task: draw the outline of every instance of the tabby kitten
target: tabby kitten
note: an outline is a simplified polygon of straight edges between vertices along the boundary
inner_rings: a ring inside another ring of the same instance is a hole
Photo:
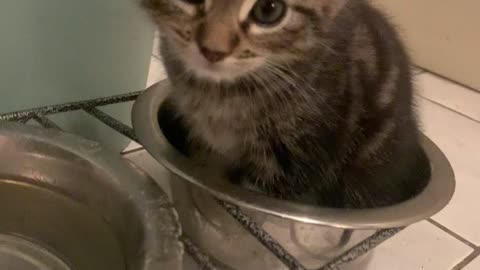
[[[419,145],[419,134],[412,102],[412,84],[409,59],[395,30],[383,15],[364,0],[141,0],[158,25],[161,36],[161,52],[173,90],[159,111],[159,122],[167,138],[178,150],[187,155],[201,151],[208,151],[224,162],[231,180],[244,186],[278,198],[335,207],[350,207],[359,208],[383,206],[406,200],[424,188],[429,172],[428,162]]]

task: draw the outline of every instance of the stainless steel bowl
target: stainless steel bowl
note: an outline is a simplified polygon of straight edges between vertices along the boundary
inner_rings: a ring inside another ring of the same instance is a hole
[[[168,81],[163,81],[149,88],[137,99],[133,111],[133,124],[137,135],[150,154],[172,172],[172,192],[184,231],[221,262],[237,269],[282,269],[281,265],[274,259],[257,243],[227,214],[214,201],[214,197],[239,205],[244,211],[249,213],[265,229],[303,263],[313,268],[323,265],[327,260],[339,255],[349,247],[370,235],[372,230],[407,226],[430,217],[445,207],[453,196],[455,184],[453,171],[447,159],[434,143],[425,137],[421,138],[423,146],[431,162],[432,170],[432,177],[425,190],[413,199],[391,206],[372,209],[333,209],[278,200],[238,187],[223,179],[215,168],[206,168],[192,162],[176,151],[166,140],[158,124],[157,115],[160,105],[170,90]],[[346,241],[342,241],[345,234],[350,233],[349,229],[353,230],[353,236]],[[351,269],[359,270],[363,268],[358,264]]]
[[[182,245],[176,240],[180,232],[177,215],[171,206],[167,197],[152,180],[118,155],[105,151],[99,144],[58,131],[32,127],[8,122],[0,122],[0,269],[33,270],[132,270],[181,269]]]

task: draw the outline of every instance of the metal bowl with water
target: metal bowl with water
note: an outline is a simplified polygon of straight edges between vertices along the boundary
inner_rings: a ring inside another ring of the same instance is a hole
[[[99,144],[58,131],[5,122],[0,122],[0,269],[35,270],[131,270],[182,269],[181,262],[183,248],[177,239],[180,232],[177,215],[167,197],[152,180],[118,155],[104,150]]]
[[[210,255],[228,268],[239,269],[285,269],[285,267],[248,233],[216,202],[216,198],[238,205],[303,264],[308,268],[318,268],[372,234],[379,229],[402,227],[427,219],[445,207],[453,196],[455,184],[453,171],[447,159],[437,146],[426,137],[422,137],[422,145],[430,160],[432,172],[431,178],[426,188],[414,198],[392,206],[372,209],[333,209],[278,200],[235,186],[221,177],[218,170],[203,167],[193,163],[175,150],[166,140],[158,124],[158,112],[161,104],[169,90],[169,81],[163,81],[147,90],[136,100],[133,112],[133,123],[135,131],[141,142],[152,155],[172,173],[170,184],[175,205],[179,212],[183,230],[201,247],[209,251]],[[347,265],[345,269],[361,270],[367,268],[368,256]]]

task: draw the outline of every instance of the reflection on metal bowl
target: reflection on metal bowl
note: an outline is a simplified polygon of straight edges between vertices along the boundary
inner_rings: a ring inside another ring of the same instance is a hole
[[[220,205],[216,199],[207,192],[194,186],[172,174],[170,182],[175,205],[178,210],[183,230],[199,247],[206,251],[222,265],[227,269],[250,269],[254,270],[273,269],[288,269],[254,237],[249,233]],[[371,230],[364,230],[354,231],[301,223],[291,220],[285,219],[255,211],[244,210],[257,224],[261,226],[291,254],[309,269],[316,269],[330,261],[373,233]],[[364,270],[372,254],[369,255],[348,265],[350,270]]]
[[[167,197],[148,177],[118,155],[107,152],[98,144],[58,131],[5,122],[0,123],[0,269],[39,270],[103,270],[107,269],[130,270],[181,269],[182,246],[177,239],[180,231],[176,213],[171,207]]]

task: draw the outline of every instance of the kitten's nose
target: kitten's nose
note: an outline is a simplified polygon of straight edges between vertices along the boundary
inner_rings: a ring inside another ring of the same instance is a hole
[[[200,50],[203,56],[210,62],[215,63],[220,61],[224,59],[228,54],[228,52],[225,52],[212,50],[204,46],[200,46]]]

